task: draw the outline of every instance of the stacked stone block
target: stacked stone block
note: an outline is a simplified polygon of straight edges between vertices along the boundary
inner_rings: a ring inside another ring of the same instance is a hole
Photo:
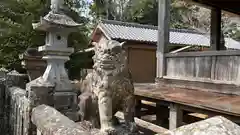
[[[23,89],[19,88],[19,86],[21,87],[25,87],[26,82],[26,75],[22,74],[20,74],[16,71],[11,71],[13,72],[5,73],[5,78],[1,78],[0,85],[0,108],[1,106],[0,113],[0,133],[4,135],[26,135],[27,130],[28,132],[29,116],[28,109],[29,107],[27,98],[25,97],[26,91]]]
[[[5,97],[4,104],[4,115],[3,113],[4,119],[3,125],[4,133],[7,135],[27,135],[28,133],[28,132],[30,121],[29,117],[30,117],[29,107],[29,102],[27,98],[25,96],[26,92],[25,90],[18,87],[6,87]]]
[[[29,104],[27,98],[25,97],[26,91],[23,89],[16,87],[12,87],[8,89],[9,96],[8,98],[10,101],[8,110],[9,118],[9,129],[8,133],[11,135],[22,135],[27,133],[28,131],[24,129],[28,129],[29,125],[29,113],[28,108],[29,110]]]

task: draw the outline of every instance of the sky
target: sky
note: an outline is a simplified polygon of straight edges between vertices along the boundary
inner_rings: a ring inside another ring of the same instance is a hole
[[[92,0],[85,0],[89,3],[92,3],[94,1]]]
[[[85,16],[85,17],[89,16],[90,9],[86,8],[88,9],[85,9],[84,13],[83,11],[81,15]],[[91,2],[92,4],[93,0],[85,0],[86,2],[90,4]]]

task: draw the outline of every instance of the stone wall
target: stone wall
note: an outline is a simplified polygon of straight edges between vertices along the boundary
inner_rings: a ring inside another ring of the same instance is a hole
[[[65,116],[63,115],[55,109],[51,107],[44,105],[40,105],[36,107],[35,107],[32,112],[32,119],[31,117],[32,122],[36,125],[38,132],[38,134],[36,135],[89,135],[89,132],[83,132],[87,130]]]
[[[30,118],[29,113],[30,109],[29,106],[29,102],[27,98],[25,97],[26,91],[23,89],[16,87],[9,87],[11,88],[7,88],[5,94],[5,108],[4,112],[5,123],[4,121],[5,128],[5,132],[9,134],[10,135],[27,135],[30,123],[29,116]]]
[[[0,89],[1,95],[0,101],[1,108],[0,113],[3,119],[0,119],[0,125],[2,126],[0,130],[1,135],[39,135],[88,135],[85,128],[81,126],[59,112],[55,109],[46,105],[39,105],[32,109],[33,105],[32,103],[36,103],[26,97],[26,90],[18,87],[12,86],[14,87],[6,87],[6,89]],[[5,87],[4,85],[0,85],[1,86]]]
[[[24,88],[26,83],[27,83],[27,76],[23,74],[20,74],[16,71],[12,71],[8,73],[7,74],[7,70],[0,70],[1,73],[0,78],[0,134],[7,135],[26,135],[28,134],[29,116],[29,104],[28,99],[24,96],[26,95],[26,91],[21,88]]]
[[[72,135],[72,133],[76,134],[80,134],[82,135],[83,131],[78,124],[68,118],[56,110],[52,108],[41,104],[45,104],[56,107],[53,103],[52,105],[54,99],[52,86],[45,85],[45,87],[37,85],[38,84],[33,81],[27,85],[26,76],[19,73],[15,71],[12,71],[3,76],[0,77],[0,135],[36,135],[37,131],[36,126],[42,133],[39,135],[55,135],[55,131],[59,131],[63,135],[68,135],[68,133]],[[35,125],[31,122],[31,115],[36,116],[32,118]],[[34,111],[32,115],[32,108],[36,107]],[[71,100],[70,100],[66,103],[71,104]],[[37,116],[33,114],[42,114]],[[66,92],[65,96],[69,96]],[[33,85],[28,86],[30,84],[37,84]],[[56,125],[54,125],[54,120],[55,122]],[[55,130],[52,132],[48,131]],[[44,128],[44,126],[48,126]]]

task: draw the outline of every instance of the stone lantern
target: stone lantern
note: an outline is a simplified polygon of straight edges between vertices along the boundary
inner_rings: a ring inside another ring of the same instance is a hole
[[[67,47],[67,43],[68,35],[75,30],[76,30],[79,25],[79,24],[74,22],[71,18],[66,15],[61,11],[61,7],[63,6],[64,0],[52,0],[51,3],[51,10],[45,17],[41,18],[39,23],[33,24],[33,28],[37,30],[47,31],[46,32],[45,45],[38,48],[39,52],[43,52],[43,59],[47,61],[47,68],[43,76],[42,77],[43,81],[46,81],[51,83],[55,85],[55,90],[58,91],[63,91],[67,90],[72,89],[70,80],[69,79],[66,71],[64,67],[64,63],[69,60],[69,55],[75,50],[72,48]]]
[[[49,89],[52,88],[51,93],[53,93],[53,104],[49,103],[55,107],[58,110],[72,119],[75,120],[77,119],[76,115],[77,109],[76,111],[77,105],[77,95],[73,91],[71,82],[68,77],[68,75],[64,66],[65,62],[69,60],[69,55],[75,50],[67,46],[68,35],[72,32],[75,31],[80,24],[76,23],[69,17],[62,12],[62,8],[65,0],[51,0],[51,11],[45,16],[41,18],[39,23],[34,23],[33,26],[34,29],[46,32],[45,45],[38,48],[38,52],[42,52],[43,56],[42,59],[46,60],[47,64],[46,70],[43,75],[30,83],[28,87],[32,87],[32,88],[37,86],[40,91],[43,91],[42,87],[45,87]],[[45,100],[41,102],[47,104]],[[40,96],[43,97],[45,96]]]

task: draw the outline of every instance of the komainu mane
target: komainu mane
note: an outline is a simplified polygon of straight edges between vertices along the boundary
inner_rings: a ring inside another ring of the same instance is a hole
[[[127,60],[126,56],[121,44],[116,41],[111,40],[104,43],[95,45],[95,54],[93,58],[94,61],[93,72],[88,74],[86,78],[83,82],[84,86],[82,94],[79,96],[80,104],[79,102],[80,109],[80,113],[82,116],[82,120],[86,120],[91,121],[94,127],[101,127],[101,131],[108,133],[112,133],[115,129],[114,124],[114,120],[116,123],[116,119],[114,116],[116,112],[121,110],[124,114],[125,124],[128,128],[130,132],[136,132],[136,126],[134,122],[134,108],[135,104],[134,93],[134,88],[131,76],[126,64]]]

